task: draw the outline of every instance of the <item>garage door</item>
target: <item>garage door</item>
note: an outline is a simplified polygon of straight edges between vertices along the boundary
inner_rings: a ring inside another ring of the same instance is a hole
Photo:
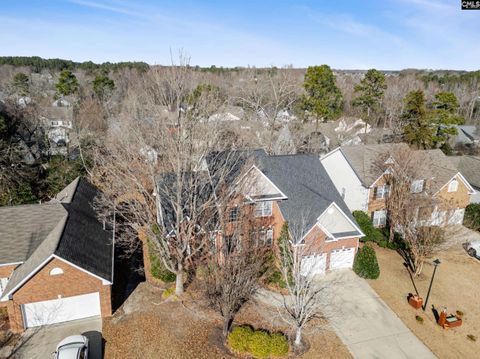
[[[353,264],[355,251],[355,248],[347,248],[343,249],[333,250],[330,255],[330,269],[352,268]]]
[[[96,316],[100,316],[101,312],[100,307],[100,303],[99,292],[94,293],[70,297],[53,300],[32,303],[24,304],[22,308],[24,320],[24,324],[26,328],[31,327],[68,321]]]
[[[326,254],[320,254],[318,255],[307,256],[302,259],[301,267],[301,271],[302,275],[317,275],[325,273],[326,265]]]

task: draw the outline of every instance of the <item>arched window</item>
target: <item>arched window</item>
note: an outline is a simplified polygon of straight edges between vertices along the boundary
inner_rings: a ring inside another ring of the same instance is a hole
[[[57,267],[53,268],[50,272],[51,277],[52,276],[56,275],[60,275],[64,273],[62,269]]]

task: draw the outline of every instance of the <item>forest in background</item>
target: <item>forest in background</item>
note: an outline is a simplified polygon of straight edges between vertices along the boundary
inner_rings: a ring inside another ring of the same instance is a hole
[[[0,57],[0,205],[34,202],[51,198],[60,188],[78,175],[87,173],[91,165],[90,154],[103,146],[110,136],[118,136],[117,130],[121,121],[164,121],[175,127],[176,109],[185,110],[208,127],[208,120],[218,113],[241,111],[242,121],[225,123],[215,129],[222,132],[222,140],[236,147],[249,148],[263,147],[273,153],[285,153],[298,152],[305,138],[317,133],[318,124],[344,117],[362,118],[373,127],[391,130],[401,140],[407,140],[420,147],[429,148],[442,147],[439,136],[449,136],[441,131],[442,125],[461,123],[478,125],[480,121],[480,71],[435,71],[427,70],[375,71],[366,82],[367,70],[331,70],[327,65],[307,69],[283,68],[231,68],[190,66],[188,58],[182,54],[169,66],[151,65],[141,62],[130,62],[98,64],[57,59],[44,60],[38,57]],[[42,113],[58,98],[67,100],[73,107],[74,123],[68,156],[49,155],[45,131],[40,120]],[[295,148],[273,148],[285,126],[287,120]],[[407,134],[409,125],[411,132],[422,133],[422,138],[409,138]],[[436,128],[436,133],[429,133],[433,123]],[[24,160],[27,152],[34,159]]]

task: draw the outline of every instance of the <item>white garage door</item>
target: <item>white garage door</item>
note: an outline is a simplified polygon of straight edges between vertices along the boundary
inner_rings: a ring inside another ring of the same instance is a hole
[[[333,250],[330,255],[330,269],[352,268],[353,264],[355,251],[355,248],[347,248],[343,249]]]
[[[100,307],[100,303],[99,292],[94,293],[46,301],[25,304],[22,306],[25,328],[68,321],[96,316],[100,316],[101,312]]]
[[[301,268],[301,272],[303,276],[312,275],[317,275],[325,273],[326,265],[326,254],[319,254],[317,255],[307,256],[302,259]]]

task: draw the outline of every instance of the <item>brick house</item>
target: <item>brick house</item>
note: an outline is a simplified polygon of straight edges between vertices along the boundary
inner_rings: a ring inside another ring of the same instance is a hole
[[[267,244],[276,245],[284,223],[288,222],[289,227],[303,226],[305,235],[297,245],[308,245],[309,249],[304,258],[305,264],[312,268],[314,274],[323,274],[325,271],[352,267],[355,254],[358,248],[359,238],[364,236],[319,160],[318,156],[306,154],[275,156],[269,156],[262,149],[251,152],[245,152],[245,157],[236,165],[238,169],[230,182],[242,199],[242,206],[231,206],[229,215],[230,221],[236,221],[239,211],[251,210],[255,217],[261,237]],[[168,229],[173,218],[169,206],[160,199],[159,214],[162,225]],[[207,160],[206,170],[210,171],[214,165]]]
[[[5,207],[0,207],[0,271],[1,285],[0,289],[1,305],[7,307],[11,330],[15,332],[21,332],[26,328],[96,316],[111,316],[111,287],[113,280],[113,246],[112,235],[97,218],[91,203],[97,192],[95,188],[83,179],[77,178],[48,203]]]
[[[342,195],[350,210],[358,210],[366,212],[371,216],[374,225],[380,227],[386,225],[387,220],[386,201],[389,191],[389,187],[386,183],[384,172],[378,162],[396,150],[409,147],[405,144],[377,144],[339,147],[322,157],[321,161],[337,189]],[[420,150],[411,152],[422,157],[425,167],[421,169],[421,178],[412,180],[411,187],[411,193],[418,193],[427,192],[437,199],[436,207],[432,211],[431,224],[443,226],[449,225],[462,224],[466,205],[470,204],[470,199],[476,192],[452,162],[441,150]]]

